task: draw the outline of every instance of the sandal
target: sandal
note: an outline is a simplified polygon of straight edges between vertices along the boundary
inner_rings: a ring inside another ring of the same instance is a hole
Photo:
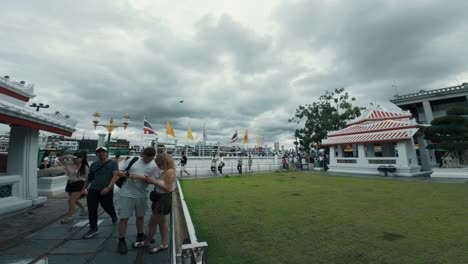
[[[149,245],[150,244],[145,244],[144,241],[140,241],[142,242],[134,242],[131,244],[133,248],[139,248],[148,247]]]
[[[168,247],[168,245],[164,246],[162,244],[157,247],[153,248],[149,251],[150,254],[154,254],[159,253],[159,252],[167,249]]]

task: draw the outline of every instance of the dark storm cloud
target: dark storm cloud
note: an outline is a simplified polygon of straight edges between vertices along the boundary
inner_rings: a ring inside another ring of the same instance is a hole
[[[369,88],[369,84],[373,84],[378,99],[383,100],[393,93],[391,86],[395,79],[403,89],[414,91],[424,88],[440,88],[431,85],[442,79],[454,80],[453,76],[467,70],[468,51],[462,46],[466,39],[463,34],[468,28],[468,19],[464,14],[468,7],[468,1],[371,1],[361,0],[349,2],[337,1],[300,1],[294,4],[285,3],[282,7],[278,8],[275,15],[279,22],[283,45],[286,49],[291,46],[306,50],[313,54],[321,50],[326,50],[333,55],[333,67],[326,76],[312,77],[302,81],[308,84],[316,84],[325,79],[339,79],[344,86],[353,87],[353,91],[360,93]]]
[[[143,115],[163,137],[166,122],[170,120],[181,141],[185,139],[187,125],[191,125],[198,141],[205,123],[211,142],[228,142],[235,129],[241,137],[248,127],[252,143],[257,135],[264,136],[267,142],[281,140],[291,144],[295,125],[287,122],[299,104],[311,103],[326,90],[344,87],[364,105],[371,101],[384,104],[396,92],[392,86],[395,79],[400,93],[437,88],[467,72],[468,51],[465,47],[468,20],[464,14],[468,7],[468,1],[306,1],[284,2],[276,8],[271,17],[276,29],[268,32],[240,22],[231,14],[204,14],[185,26],[193,33],[182,34],[169,21],[134,8],[129,1],[56,1],[4,1],[0,28],[3,38],[0,47],[0,74],[9,75],[14,79],[35,83],[37,97],[34,101],[51,104],[51,109],[69,113],[79,121],[78,130],[92,134],[91,115],[96,111],[102,112],[106,119],[128,112],[133,120],[128,132],[118,132],[117,136],[140,137]]]

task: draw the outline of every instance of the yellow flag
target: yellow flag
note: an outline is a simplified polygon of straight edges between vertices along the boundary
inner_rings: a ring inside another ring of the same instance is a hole
[[[189,127],[187,133],[187,138],[193,141],[194,140],[195,140],[194,136],[193,136],[191,127]]]
[[[244,134],[243,144],[247,144],[248,140],[248,130],[247,128],[245,135]]]
[[[166,128],[166,134],[170,135],[174,137],[176,137],[176,135],[169,121],[167,121]]]
[[[260,138],[258,135],[256,138],[256,145],[259,146],[260,144]]]

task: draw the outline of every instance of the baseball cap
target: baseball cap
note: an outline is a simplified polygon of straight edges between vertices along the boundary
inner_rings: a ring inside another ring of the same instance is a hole
[[[108,152],[107,148],[103,146],[99,147],[96,149],[96,153],[97,152],[101,150]]]

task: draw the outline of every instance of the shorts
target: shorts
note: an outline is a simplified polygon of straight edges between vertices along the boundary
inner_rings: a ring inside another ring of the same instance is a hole
[[[119,201],[119,210],[118,208],[119,217],[123,219],[127,219],[133,216],[134,211],[136,215],[138,217],[144,217],[146,213],[147,207],[147,198],[136,198],[124,197],[120,196]]]
[[[181,171],[185,170],[186,166],[184,163],[182,166],[181,164]]]
[[[81,192],[83,188],[84,184],[84,181],[80,180],[79,181],[69,182],[68,181],[65,190],[65,192],[71,193],[74,192]]]
[[[155,193],[157,194],[155,198],[156,198],[153,202],[151,207],[154,214],[165,215],[169,214],[171,212],[172,206],[172,193],[165,193],[163,194],[159,193]]]

